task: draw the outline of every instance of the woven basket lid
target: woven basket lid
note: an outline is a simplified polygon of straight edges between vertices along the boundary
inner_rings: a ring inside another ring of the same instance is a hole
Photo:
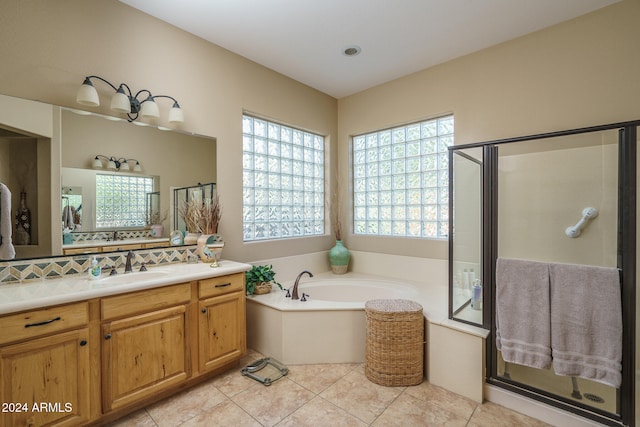
[[[402,299],[378,299],[365,302],[365,310],[394,313],[395,312],[420,312],[424,309],[420,304],[414,301]]]

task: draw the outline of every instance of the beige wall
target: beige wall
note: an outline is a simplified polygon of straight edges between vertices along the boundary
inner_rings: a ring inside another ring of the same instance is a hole
[[[415,120],[451,113],[455,115],[455,135],[457,144],[476,142],[635,119],[640,118],[640,50],[636,47],[640,36],[640,1],[627,0],[596,12],[408,76],[339,100],[338,130],[340,168],[344,176],[348,176],[350,136]],[[412,239],[359,237],[346,233],[346,245],[353,249],[446,259],[446,242]],[[341,200],[346,203],[350,192],[346,189]]]
[[[97,74],[115,83],[125,82],[134,90],[147,89],[176,97],[185,113],[184,130],[217,138],[217,166],[218,186],[223,206],[221,230],[226,243],[225,257],[241,261],[327,250],[333,241],[330,236],[281,242],[242,244],[241,113],[245,110],[326,135],[331,146],[337,142],[337,103],[335,99],[146,15],[115,0],[92,1],[78,0],[2,0],[0,17],[0,53],[2,60],[0,71],[0,93],[75,108],[75,94],[85,75]],[[96,83],[103,104],[99,110],[108,114],[108,86]],[[160,100],[161,115],[166,115],[171,103]],[[330,155],[335,157],[336,150],[329,148]]]

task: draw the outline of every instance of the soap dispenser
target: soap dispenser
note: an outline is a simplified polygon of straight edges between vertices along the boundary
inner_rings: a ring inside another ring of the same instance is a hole
[[[91,265],[89,269],[89,278],[92,279],[99,279],[101,275],[101,268],[95,255],[91,261]]]

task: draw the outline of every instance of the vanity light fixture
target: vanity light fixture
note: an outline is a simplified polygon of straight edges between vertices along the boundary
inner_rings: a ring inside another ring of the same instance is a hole
[[[160,117],[159,109],[155,99],[160,98],[167,98],[173,100],[173,105],[169,113],[168,121],[171,123],[180,123],[184,122],[184,115],[176,99],[167,95],[153,95],[148,89],[143,89],[139,91],[134,95],[127,84],[122,83],[117,87],[102,77],[93,75],[87,76],[77,93],[76,101],[80,104],[95,107],[101,105],[97,91],[93,85],[90,79],[97,79],[111,86],[115,92],[111,100],[110,108],[117,112],[127,114],[129,123],[135,121],[139,116],[156,119]]]
[[[141,172],[142,168],[139,161],[135,159],[117,158],[112,156],[108,157],[103,155],[96,155],[93,161],[93,167],[96,169],[104,169],[103,158],[107,163],[106,168],[110,170],[117,171],[126,171]],[[136,162],[132,170],[129,163],[129,162]]]

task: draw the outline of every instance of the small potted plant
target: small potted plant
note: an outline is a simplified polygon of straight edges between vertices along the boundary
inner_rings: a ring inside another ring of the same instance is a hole
[[[250,270],[246,272],[246,291],[247,295],[260,294],[265,294],[271,292],[272,287],[271,283],[275,283],[281,290],[283,286],[274,279],[275,274],[272,265],[263,265],[261,266],[253,266]]]

